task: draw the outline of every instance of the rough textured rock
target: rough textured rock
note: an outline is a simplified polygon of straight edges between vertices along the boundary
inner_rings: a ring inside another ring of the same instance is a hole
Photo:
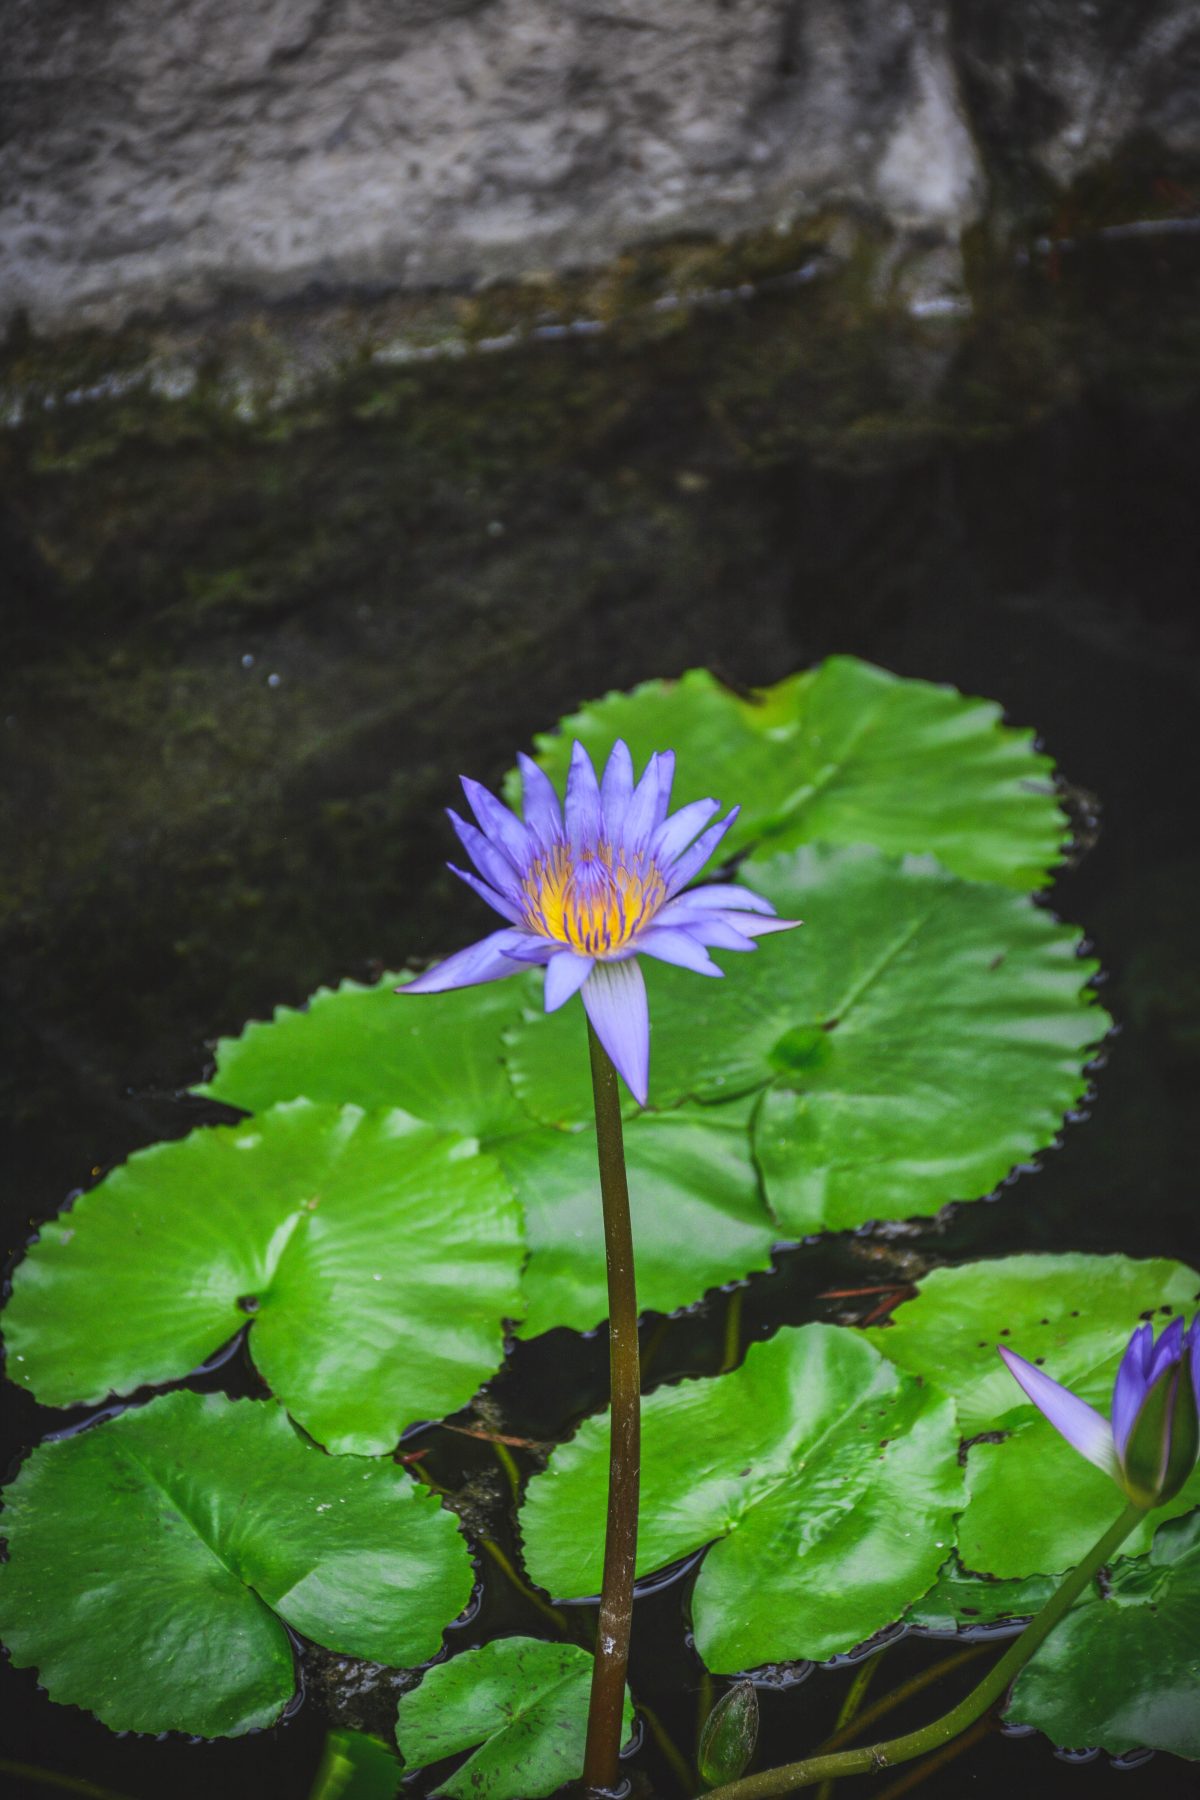
[[[977,139],[986,146],[991,169],[1039,179],[1060,189],[1120,155],[1132,145],[1149,144],[1193,167],[1200,154],[1200,10],[1192,0],[1015,0],[1011,5],[996,5],[993,0],[955,0],[954,15],[955,62]]]
[[[982,0],[482,0],[261,0],[179,0],[167,10],[149,0],[4,0],[0,230],[6,313],[24,307],[37,328],[120,323],[134,312],[206,305],[233,292],[273,298],[320,286],[426,286],[605,261],[627,245],[695,230],[728,233],[830,209],[867,210],[926,242],[952,245],[985,208],[993,169],[1013,170],[1027,184],[1061,183],[1151,129],[1172,152],[1200,158],[1200,25],[1191,0],[1015,1],[1002,9]]]

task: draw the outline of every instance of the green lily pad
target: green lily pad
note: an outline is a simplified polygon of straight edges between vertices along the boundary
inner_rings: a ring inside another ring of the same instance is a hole
[[[1078,957],[1078,935],[1027,899],[995,887],[961,881],[926,859],[895,860],[871,848],[809,848],[745,865],[745,879],[788,916],[805,918],[804,929],[764,939],[754,954],[729,955],[720,982],[644,961],[652,1020],[650,1102],[665,1109],[686,1096],[706,1103],[765,1088],[752,1131],[769,1206],[787,1237],[934,1212],[947,1201],[976,1199],[1051,1140],[1085,1089],[1084,1059],[1110,1023],[1085,986],[1095,965]],[[591,1116],[588,1088],[574,1051],[575,1026],[566,1009],[549,1017],[530,1013],[505,1036],[514,1089],[529,1111],[550,1124],[579,1124]]]
[[[399,1111],[371,1113],[296,1100],[234,1127],[206,1128],[137,1153],[49,1225],[17,1269],[5,1323],[11,1373],[48,1405],[87,1403],[184,1376],[249,1321],[251,1353],[271,1388],[311,1434],[334,1451],[368,1453],[390,1450],[406,1425],[463,1407],[504,1356],[504,1321],[521,1313],[519,1274],[524,1252],[519,1207],[494,1159],[476,1153],[475,1140],[443,1134]]]
[[[607,1317],[605,1262],[594,1131],[568,1132],[538,1128],[513,1095],[502,1060],[501,1032],[528,1008],[541,1007],[541,974],[414,1000],[410,1010],[392,991],[396,976],[370,988],[351,982],[317,992],[304,1010],[278,1009],[272,1023],[251,1023],[240,1038],[220,1040],[215,1078],[197,1091],[255,1112],[300,1094],[323,1102],[338,1097],[366,1107],[383,1105],[388,1095],[431,1124],[486,1134],[522,1205],[531,1256],[524,1283],[528,1304],[521,1335],[532,1336],[558,1325],[587,1330]],[[627,1140],[641,1307],[667,1313],[697,1300],[708,1288],[769,1266],[776,1229],[763,1203],[748,1137],[748,1107],[738,1104],[719,1109],[684,1108],[660,1122],[632,1111]],[[593,1117],[583,1009],[571,1008],[575,1057],[588,1122]]]
[[[1003,726],[999,706],[924,681],[906,680],[852,657],[838,656],[742,700],[701,669],[690,671],[677,681],[654,681],[591,703],[536,740],[537,759],[563,791],[572,740],[579,739],[599,763],[617,738],[625,738],[639,768],[653,751],[672,747],[677,753],[676,803],[711,795],[743,809],[725,845],[733,853],[759,842],[780,849],[808,842],[869,843],[898,854],[930,852],[960,876],[1026,890],[1044,885],[1060,857],[1067,824],[1053,793],[1051,760],[1035,750],[1032,732]],[[505,788],[511,803],[520,795],[515,774]]]
[[[348,980],[334,989],[320,988],[301,1009],[277,1008],[271,1021],[249,1021],[240,1036],[218,1040],[214,1075],[192,1091],[254,1113],[298,1097],[341,1105],[349,1102],[367,1109],[400,1108],[447,1131],[490,1140],[529,1127],[530,1121],[513,1096],[502,1061],[500,1033],[518,1018],[533,989],[540,994],[541,976],[518,978],[435,996],[398,996],[393,989],[413,977],[391,974],[372,987]]]
[[[394,1750],[379,1739],[362,1732],[337,1728],[327,1734],[322,1758],[308,1800],[393,1800],[401,1781],[401,1769]]]
[[[1012,1722],[1036,1726],[1060,1746],[1098,1746],[1116,1755],[1143,1746],[1200,1760],[1200,1511],[1189,1517],[1162,1525],[1156,1533],[1149,1557],[1117,1565],[1105,1596],[1094,1593],[1070,1611],[1017,1678],[1005,1717]]]
[[[967,1459],[969,1499],[959,1524],[958,1552],[966,1568],[1005,1579],[1066,1571],[1084,1555],[1120,1511],[1124,1497],[1110,1478],[1071,1448],[1026,1397],[996,1354],[1001,1341],[1107,1415],[1117,1368],[1132,1331],[1144,1315],[1163,1326],[1169,1313],[1190,1312],[1200,1292],[1200,1274],[1176,1262],[1073,1254],[1017,1256],[934,1271],[923,1279],[918,1296],[896,1309],[891,1326],[869,1329],[869,1339],[901,1369],[935,1382],[955,1399],[964,1438],[1002,1432],[1002,1442],[974,1441]],[[1126,1542],[1128,1556],[1147,1550],[1155,1523],[1200,1504],[1200,1477],[1197,1472],[1173,1502],[1155,1512]]]
[[[670,1113],[635,1116],[624,1126],[639,1308],[667,1313],[694,1302],[710,1288],[770,1266],[772,1245],[778,1233],[762,1201],[747,1132],[748,1103],[737,1101],[722,1107],[682,1107]],[[605,1254],[594,1129],[573,1133],[541,1128],[494,1146],[524,1211],[530,1259],[525,1276],[527,1308],[520,1332],[529,1337],[559,1325],[587,1331],[608,1315]]]
[[[1039,1611],[1059,1585],[1059,1577],[1039,1575],[1022,1580],[1001,1581],[968,1573],[954,1557],[942,1570],[932,1588],[908,1610],[905,1619],[908,1624],[933,1632],[949,1632],[1011,1620],[1026,1620]]]
[[[710,1667],[727,1673],[771,1661],[823,1657],[847,1650],[890,1622],[931,1585],[953,1542],[953,1514],[964,1498],[953,1407],[937,1390],[902,1376],[856,1333],[813,1323],[751,1347],[741,1368],[715,1379],[682,1382],[651,1394],[643,1404],[642,1481],[638,1569],[644,1575],[710,1543],[693,1592],[693,1619],[698,1649]],[[589,1419],[530,1484],[520,1520],[529,1574],[554,1595],[576,1598],[600,1588],[609,1424],[605,1415]]]
[[[593,1658],[577,1646],[513,1637],[491,1642],[429,1669],[419,1687],[400,1697],[397,1739],[406,1764],[422,1767],[471,1748],[475,1752],[435,1790],[455,1800],[536,1800],[579,1778],[583,1760]],[[626,1737],[632,1729],[632,1705],[626,1690],[624,1720]]]
[[[279,1405],[181,1391],[35,1450],[5,1493],[3,1524],[10,1557],[0,1569],[0,1631],[17,1666],[34,1666],[52,1699],[88,1708],[113,1730],[232,1736],[273,1722],[294,1691],[293,1658],[285,1624],[334,1651],[396,1665],[418,1665],[438,1652],[443,1630],[470,1599],[474,1571],[453,1519],[428,1492],[389,1461],[328,1457],[298,1433]]]

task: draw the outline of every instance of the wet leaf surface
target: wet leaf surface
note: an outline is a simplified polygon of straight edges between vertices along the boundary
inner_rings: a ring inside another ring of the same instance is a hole
[[[958,875],[1026,890],[1042,886],[1059,858],[1067,824],[1053,792],[1051,759],[1035,750],[1032,732],[1004,726],[996,703],[967,697],[951,688],[896,676],[854,657],[838,656],[742,700],[704,670],[692,670],[675,682],[653,681],[590,703],[560,722],[557,732],[537,738],[538,759],[556,781],[564,782],[572,740],[582,741],[595,759],[603,759],[617,737],[628,742],[639,768],[653,751],[671,747],[677,752],[677,801],[711,796],[742,809],[726,845],[731,852],[757,844],[779,849],[817,841],[839,844],[869,843],[896,853],[931,852]]]
[[[891,1324],[866,1333],[873,1343],[902,1369],[937,1383],[954,1397],[964,1438],[1002,1433],[1002,1442],[973,1442],[967,1456],[968,1503],[959,1524],[959,1554],[966,1568],[1006,1579],[1066,1571],[1081,1558],[1119,1513],[1124,1497],[1111,1479],[1070,1447],[1025,1396],[996,1353],[1001,1341],[1108,1416],[1115,1373],[1132,1331],[1144,1314],[1164,1326],[1169,1311],[1190,1314],[1200,1287],[1200,1275],[1179,1262],[1068,1254],[1016,1256],[934,1271],[923,1279],[917,1297],[897,1308]],[[1172,1502],[1150,1515],[1125,1543],[1127,1556],[1147,1549],[1157,1522],[1200,1504],[1200,1470]]]
[[[235,1735],[272,1723],[292,1695],[295,1674],[286,1625],[332,1650],[398,1665],[418,1665],[439,1651],[443,1629],[466,1606],[474,1582],[471,1562],[452,1515],[387,1459],[330,1458],[295,1430],[280,1405],[179,1392],[35,1450],[5,1493],[4,1529],[10,1557],[0,1569],[0,1629],[17,1666],[35,1666],[51,1698],[91,1709],[113,1730]]]
[[[953,1540],[953,1515],[963,1498],[952,1404],[934,1389],[902,1377],[856,1333],[817,1324],[782,1330],[769,1342],[752,1346],[742,1367],[719,1378],[660,1388],[644,1401],[638,1570],[644,1575],[710,1543],[691,1602],[697,1647],[709,1668],[727,1673],[771,1661],[826,1657],[851,1648],[894,1619],[932,1584]],[[588,1595],[599,1590],[607,1471],[608,1414],[590,1418],[530,1484],[520,1520],[529,1570],[535,1581],[560,1598]]]
[[[577,1779],[583,1760],[593,1657],[577,1646],[513,1637],[496,1640],[428,1670],[419,1687],[401,1698],[396,1737],[407,1765],[423,1766],[471,1748],[473,1752],[454,1774],[439,1781],[436,1792],[462,1800],[536,1800]],[[632,1728],[632,1705],[626,1691],[624,1721],[626,1737]]]
[[[1200,1752],[1200,1511],[1159,1527],[1148,1557],[1117,1564],[1104,1597],[1094,1590],[1065,1617],[1017,1679],[1005,1714],[1009,1721],[1037,1726],[1058,1745],[1096,1745],[1116,1755],[1145,1745],[1196,1760]]]
[[[398,1111],[370,1113],[296,1099],[237,1126],[206,1128],[137,1153],[46,1227],[17,1270],[4,1327],[13,1375],[49,1405],[89,1402],[184,1376],[248,1322],[250,1352],[272,1390],[311,1434],[334,1451],[365,1453],[390,1451],[406,1426],[462,1408],[503,1359],[504,1319],[521,1313],[519,1275],[524,1253],[519,1209],[497,1164],[468,1138],[447,1135]]]
[[[724,980],[703,980],[683,970],[646,967],[652,1020],[650,1104],[668,1108],[686,1096],[708,1102],[765,1089],[751,1127],[754,1152],[781,1238],[936,1212],[945,1203],[988,1194],[1016,1164],[1050,1143],[1086,1087],[1086,1055],[1110,1023],[1085,985],[1095,966],[1080,959],[1078,934],[1027,899],[990,885],[961,881],[925,858],[897,860],[869,848],[811,848],[745,865],[745,880],[805,927],[763,940],[754,954],[728,956]],[[514,1088],[528,1109],[549,1123],[581,1124],[591,1115],[586,1070],[575,1054],[571,1019],[531,1012],[506,1034]]]

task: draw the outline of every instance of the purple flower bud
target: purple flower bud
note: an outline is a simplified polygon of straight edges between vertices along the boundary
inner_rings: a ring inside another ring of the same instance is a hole
[[[1029,1398],[1073,1447],[1112,1477],[1135,1504],[1147,1509],[1168,1502],[1180,1491],[1200,1458],[1200,1313],[1186,1331],[1182,1317],[1174,1319],[1157,1339],[1149,1322],[1136,1328],[1123,1356],[1114,1385],[1111,1425],[1097,1410],[1018,1355],[1001,1346],[1000,1355]]]

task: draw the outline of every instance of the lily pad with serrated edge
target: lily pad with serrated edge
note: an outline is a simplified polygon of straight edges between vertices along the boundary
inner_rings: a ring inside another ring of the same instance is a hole
[[[470,1600],[474,1569],[452,1516],[388,1459],[330,1458],[297,1432],[280,1405],[181,1391],[35,1450],[5,1493],[2,1520],[9,1558],[0,1568],[0,1633],[18,1667],[34,1666],[52,1699],[91,1709],[110,1729],[230,1736],[272,1723],[292,1695],[295,1669],[285,1624],[333,1651],[395,1665],[419,1665],[439,1651],[443,1630]]]
[[[501,1030],[541,999],[538,975],[444,995],[397,998],[386,976],[376,989],[349,983],[315,994],[305,1010],[279,1009],[271,1023],[251,1024],[242,1037],[219,1044],[216,1076],[200,1091],[254,1111],[303,1091],[321,1101],[340,1095],[358,1105],[377,1105],[389,1092],[432,1123],[495,1131],[488,1143],[513,1185],[524,1212],[530,1259],[523,1282],[528,1309],[519,1329],[527,1337],[559,1325],[588,1330],[607,1317],[607,1288],[594,1130],[570,1133],[539,1128],[513,1097],[502,1060]],[[683,1108],[662,1119],[647,1115],[630,1117],[627,1138],[641,1308],[667,1312],[696,1301],[707,1289],[768,1266],[776,1229],[763,1203],[748,1137],[748,1103],[736,1102],[722,1108]],[[581,1080],[589,1082],[586,1033],[581,1006],[571,1017]]]
[[[1116,1370],[1131,1333],[1144,1315],[1165,1326],[1169,1314],[1191,1313],[1200,1293],[1200,1274],[1174,1261],[1068,1254],[1016,1256],[934,1271],[922,1279],[917,1297],[898,1307],[889,1326],[870,1329],[865,1335],[897,1366],[937,1383],[955,1399],[962,1435],[969,1441],[985,1433],[1004,1433],[1003,1442],[972,1442],[967,1459],[968,1502],[959,1523],[958,1552],[967,1569],[1007,1579],[1065,1571],[1081,1559],[1122,1509],[1124,1497],[1113,1481],[1069,1446],[1025,1396],[997,1354],[999,1342],[1013,1349],[1108,1416]],[[1197,1471],[1176,1499],[1152,1514],[1128,1539],[1123,1552],[1132,1557],[1147,1549],[1156,1523],[1200,1504],[1200,1475]]]
[[[17,1269],[4,1323],[11,1374],[47,1405],[88,1403],[186,1375],[250,1320],[250,1351],[272,1390],[315,1438],[338,1452],[371,1453],[390,1450],[406,1425],[462,1408],[503,1359],[504,1321],[521,1313],[519,1278],[524,1249],[519,1208],[497,1164],[469,1139],[442,1133],[398,1111],[370,1113],[298,1100],[272,1108],[239,1126],[205,1128],[137,1153],[46,1227]]]
[[[748,1103],[736,1101],[722,1107],[685,1106],[665,1114],[643,1114],[627,1121],[624,1137],[635,1251],[638,1309],[668,1313],[697,1301],[706,1290],[770,1266],[772,1243],[779,1234],[762,1200],[747,1133]],[[495,1152],[524,1210],[530,1257],[524,1280],[528,1308],[519,1330],[527,1337],[560,1325],[587,1331],[608,1315],[604,1238],[594,1129],[573,1133],[544,1128],[496,1144]]]
[[[783,916],[804,918],[804,929],[763,939],[754,954],[727,956],[723,981],[645,962],[651,1019],[650,1101],[665,1109],[687,1096],[705,1103],[764,1089],[751,1134],[769,1205],[786,1237],[935,1212],[947,1201],[975,1199],[992,1190],[1012,1168],[1052,1142],[1065,1114],[1086,1091],[1086,1055],[1110,1024],[1086,986],[1095,965],[1080,959],[1078,934],[1031,901],[997,887],[961,881],[926,859],[893,859],[869,848],[808,848],[744,866],[745,883],[773,901]],[[586,1078],[569,1054],[570,1019],[529,1014],[506,1034],[506,1054],[515,1090],[528,1110],[549,1123],[580,1123],[591,1113]]]
[[[942,1569],[932,1588],[909,1608],[904,1622],[924,1631],[946,1633],[1026,1620],[1038,1612],[1059,1585],[1059,1578],[1041,1575],[1019,1580],[1000,1581],[965,1572],[955,1557]]]
[[[396,1738],[407,1765],[422,1767],[469,1749],[474,1752],[454,1773],[438,1782],[436,1792],[456,1800],[537,1800],[578,1779],[583,1760],[593,1659],[589,1653],[573,1645],[510,1637],[491,1642],[429,1669],[419,1687],[400,1697]],[[632,1729],[632,1705],[626,1689],[623,1736]]]
[[[302,1008],[277,1008],[271,1021],[250,1021],[239,1036],[218,1040],[214,1074],[194,1092],[254,1112],[297,1097],[342,1105],[350,1102],[366,1109],[399,1108],[442,1129],[482,1139],[498,1138],[529,1127],[530,1121],[513,1096],[502,1060],[501,1031],[520,1017],[522,1007],[541,986],[540,974],[432,996],[406,996],[393,990],[413,977],[391,974],[372,987],[349,981],[316,991]]]
[[[1003,725],[999,706],[926,681],[903,679],[854,657],[839,656],[742,699],[702,670],[692,670],[676,681],[653,681],[590,703],[536,740],[537,758],[562,791],[573,739],[580,740],[600,765],[617,737],[628,742],[639,768],[653,751],[673,748],[677,755],[675,795],[679,803],[710,796],[743,809],[724,847],[734,853],[756,843],[782,850],[805,842],[868,843],[895,853],[932,853],[958,875],[1026,890],[1043,886],[1061,857],[1067,822],[1053,792],[1052,761],[1036,750],[1032,732]],[[505,786],[510,803],[519,799],[516,775]]]
[[[1200,1513],[1160,1525],[1148,1557],[1116,1564],[1103,1596],[1094,1589],[1068,1613],[1017,1677],[1005,1715],[1009,1722],[1036,1726],[1060,1746],[1098,1746],[1114,1755],[1145,1746],[1200,1760]]]
[[[697,1647],[709,1667],[726,1673],[772,1661],[827,1657],[856,1645],[896,1618],[931,1585],[953,1542],[953,1516],[963,1497],[952,1403],[933,1388],[900,1375],[857,1333],[813,1323],[751,1347],[742,1366],[730,1374],[658,1389],[643,1402],[642,1475],[638,1569],[644,1575],[710,1543],[691,1601]],[[527,1568],[535,1581],[559,1598],[587,1596],[600,1588],[609,1422],[604,1415],[590,1418],[530,1484],[520,1518]]]

